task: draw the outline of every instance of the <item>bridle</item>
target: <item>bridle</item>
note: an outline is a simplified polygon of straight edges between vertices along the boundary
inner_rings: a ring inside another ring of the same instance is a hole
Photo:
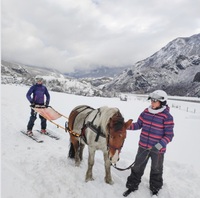
[[[110,126],[108,124],[108,132],[107,145],[108,153],[111,147],[112,149],[116,150],[114,151],[119,150],[119,154],[120,153],[122,148],[124,144],[125,138],[124,138],[122,143],[121,146],[117,147],[116,146],[112,146],[110,143],[111,134],[110,130]],[[123,137],[123,132],[120,132],[120,133],[116,131],[117,132],[113,132],[118,134],[118,135]],[[112,117],[110,120],[112,121]]]

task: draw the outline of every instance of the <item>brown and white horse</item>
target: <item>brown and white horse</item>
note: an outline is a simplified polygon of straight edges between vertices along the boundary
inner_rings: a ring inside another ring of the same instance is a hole
[[[85,181],[89,181],[93,179],[92,169],[94,164],[95,150],[102,150],[104,156],[105,170],[105,182],[111,184],[113,183],[111,175],[110,168],[111,163],[115,164],[119,159],[119,154],[122,148],[124,141],[126,137],[126,130],[132,122],[132,120],[128,120],[127,122],[124,122],[124,119],[120,112],[118,108],[110,108],[105,106],[94,110],[91,106],[81,105],[74,108],[71,112],[69,118],[68,126],[66,127],[70,134],[70,138],[71,144],[69,152],[69,158],[75,158],[75,165],[79,166],[82,159],[83,151],[85,144],[87,144],[89,153],[88,160],[88,169],[86,173]]]

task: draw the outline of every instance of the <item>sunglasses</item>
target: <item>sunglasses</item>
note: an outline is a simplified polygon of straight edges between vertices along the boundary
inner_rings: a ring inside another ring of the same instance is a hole
[[[43,80],[44,79],[39,78],[35,80],[38,82],[42,82]]]
[[[157,99],[151,98],[151,102],[156,102],[160,100]]]

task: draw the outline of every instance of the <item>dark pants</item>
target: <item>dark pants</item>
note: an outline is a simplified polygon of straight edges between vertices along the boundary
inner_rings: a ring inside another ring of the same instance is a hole
[[[34,125],[34,123],[37,118],[37,112],[35,112],[32,108],[31,110],[31,114],[30,119],[27,126],[27,130],[32,130]],[[40,115],[39,116],[40,120],[41,118],[41,129],[46,129],[47,124],[46,123],[46,119]]]
[[[150,180],[149,182],[150,186],[150,190],[155,191],[161,189],[161,188],[163,184],[163,179],[162,177],[163,171],[164,153],[154,152],[139,147],[134,166],[132,167],[130,176],[127,179],[126,187],[132,190],[137,190],[139,185],[141,181],[141,178],[144,173],[145,168],[149,159],[150,157],[151,159],[151,163]]]

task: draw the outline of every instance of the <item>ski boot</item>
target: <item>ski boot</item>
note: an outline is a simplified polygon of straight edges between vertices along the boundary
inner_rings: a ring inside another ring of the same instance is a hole
[[[46,129],[41,129],[41,133],[43,134],[47,134],[47,133]]]
[[[33,134],[31,130],[27,130],[27,135],[29,136],[33,136]]]

